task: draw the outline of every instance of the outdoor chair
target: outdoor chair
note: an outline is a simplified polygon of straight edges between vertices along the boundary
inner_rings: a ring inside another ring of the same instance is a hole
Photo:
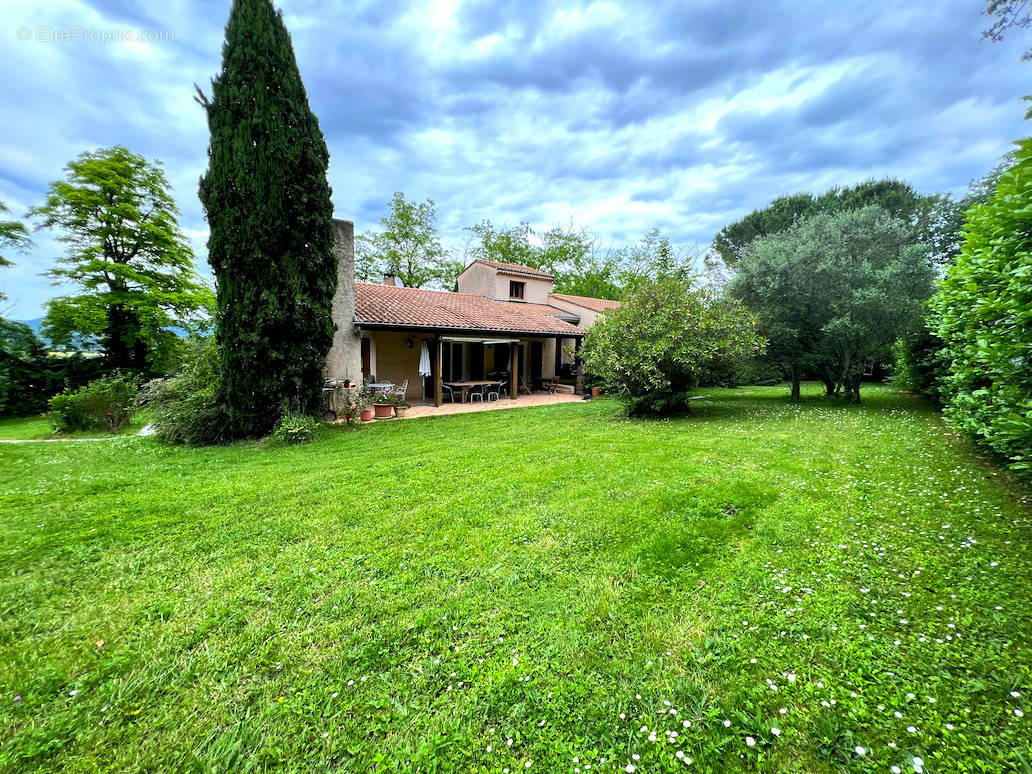
[[[520,378],[519,376],[518,390],[519,394],[532,395],[532,391],[522,376]]]
[[[393,387],[384,394],[395,395],[402,397],[400,398],[405,398],[407,393],[408,384],[409,380],[405,379],[401,385]]]
[[[484,385],[478,385],[470,388],[469,395],[470,404],[471,403],[477,400],[483,403],[484,401]]]
[[[441,384],[442,394],[442,404],[446,396],[452,403],[456,402],[454,392],[452,388],[447,385]]]
[[[495,383],[488,387],[487,397],[487,401],[490,402],[499,400],[502,387],[501,383]]]

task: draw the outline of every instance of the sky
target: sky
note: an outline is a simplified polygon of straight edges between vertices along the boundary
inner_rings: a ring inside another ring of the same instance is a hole
[[[375,228],[394,192],[436,202],[442,241],[461,253],[468,226],[486,218],[501,226],[526,221],[539,229],[573,220],[613,246],[628,244],[657,227],[680,246],[705,248],[722,226],[784,194],[889,176],[904,179],[923,192],[962,192],[1029,131],[1022,118],[1032,65],[1019,61],[1030,36],[1017,30],[1000,44],[980,40],[987,23],[978,0],[808,2],[804,0],[549,2],[280,0],[301,73],[328,144],[335,216],[355,221],[358,233]],[[164,164],[201,272],[207,277],[206,224],[196,191],[206,164],[208,133],[203,111],[194,100],[194,83],[206,89],[219,68],[229,0],[94,0],[0,0],[0,72],[5,73],[0,126],[0,199],[20,218],[78,153],[118,144]],[[0,274],[0,286],[11,299],[1,311],[14,320],[38,317],[47,298],[69,292],[41,276],[62,252],[54,234],[38,232],[32,249]]]

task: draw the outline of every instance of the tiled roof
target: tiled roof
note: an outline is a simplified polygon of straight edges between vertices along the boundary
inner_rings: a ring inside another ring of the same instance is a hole
[[[577,305],[596,312],[602,312],[608,310],[619,308],[621,304],[619,301],[589,297],[585,297],[559,293],[551,293],[549,298],[554,298],[558,300]]]
[[[480,263],[494,268],[505,273],[510,273],[548,279],[553,279],[553,275],[541,270],[526,266],[481,259],[477,259],[472,263]]]
[[[583,329],[557,318],[568,316],[567,312],[548,305],[493,300],[479,295],[390,286],[379,284],[356,283],[356,303],[355,322],[360,324],[453,330],[479,330],[483,331],[573,336],[584,333]]]

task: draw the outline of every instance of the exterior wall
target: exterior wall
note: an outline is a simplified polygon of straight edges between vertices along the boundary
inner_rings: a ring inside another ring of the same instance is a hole
[[[458,278],[458,291],[462,293],[470,293],[501,300],[509,300],[509,281],[516,281],[525,283],[525,296],[524,301],[545,304],[549,303],[548,295],[553,291],[553,280],[508,274],[485,264],[474,262]]]
[[[489,297],[496,297],[496,270],[483,264],[474,262],[458,277],[457,284],[458,292],[474,294]]]
[[[524,282],[525,286],[525,296],[523,301],[532,303],[549,304],[548,298],[553,289],[553,281],[549,279],[534,278],[497,272],[495,280],[495,298],[509,300],[510,281]]]
[[[543,378],[550,379],[556,376],[555,362],[556,356],[556,339],[550,338],[544,340],[542,374]]]
[[[337,286],[332,305],[332,313],[336,329],[331,347],[327,357],[324,373],[325,378],[342,380],[349,379],[357,382],[361,380],[361,358],[360,339],[354,328],[355,303],[354,248],[354,223],[333,218],[332,224],[334,233],[334,253],[337,260]]]
[[[412,349],[408,349],[406,342],[410,335],[404,332],[384,331],[369,331],[368,334],[374,341],[376,356],[376,369],[372,372],[380,382],[388,381],[400,386],[406,378],[409,382],[405,398],[410,402],[419,401],[422,397],[422,378],[418,372],[422,336],[415,333],[411,334],[414,344]]]

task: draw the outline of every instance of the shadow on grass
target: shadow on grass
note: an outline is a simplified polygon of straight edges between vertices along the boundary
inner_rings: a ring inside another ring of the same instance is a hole
[[[788,384],[776,386],[698,389],[689,411],[658,417],[628,417],[632,421],[650,422],[675,420],[694,421],[708,421],[734,419],[765,411],[804,412],[809,410],[826,409],[848,412],[881,413],[903,410],[937,414],[937,408],[925,399],[899,392],[887,384],[866,384],[861,389],[861,404],[852,403],[840,397],[826,395],[822,383],[804,383],[800,401],[792,401]]]

